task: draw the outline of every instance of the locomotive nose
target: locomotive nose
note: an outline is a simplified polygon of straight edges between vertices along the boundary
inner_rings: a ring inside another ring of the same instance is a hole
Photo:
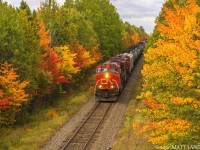
[[[109,74],[107,72],[105,75],[106,80],[107,79],[109,78]]]

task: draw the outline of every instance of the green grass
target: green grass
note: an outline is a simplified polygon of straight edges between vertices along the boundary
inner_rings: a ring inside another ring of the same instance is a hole
[[[0,150],[36,150],[40,148],[57,130],[75,114],[88,99],[93,93],[91,90],[89,90],[90,85],[93,85],[94,79],[92,76],[89,81],[88,79],[87,82],[87,86],[81,87],[78,93],[70,94],[70,97],[67,93],[63,93],[58,100],[58,104],[57,105],[53,107],[49,107],[45,109],[40,110],[29,117],[33,121],[23,126],[18,126],[14,128],[8,128],[4,129],[2,133],[0,133]]]
[[[147,139],[145,137],[136,135],[136,133],[133,129],[133,123],[136,122],[145,122],[145,120],[142,114],[136,111],[138,109],[142,108],[143,106],[142,102],[141,101],[136,99],[137,96],[141,93],[142,87],[142,82],[141,77],[139,80],[138,78],[136,85],[134,86],[132,98],[127,109],[127,110],[123,124],[123,125],[118,134],[117,138],[113,144],[112,146],[112,150],[153,150],[154,148],[154,146],[152,144],[148,143]]]

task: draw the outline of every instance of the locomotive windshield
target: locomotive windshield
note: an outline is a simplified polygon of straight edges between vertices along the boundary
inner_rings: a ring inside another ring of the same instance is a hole
[[[125,60],[126,58],[126,56],[122,55],[121,55],[118,57]]]
[[[100,73],[98,74],[106,72],[115,73],[115,74],[119,73],[119,70],[116,68],[98,68],[97,71],[97,73]]]
[[[116,68],[109,68],[108,71],[112,73],[119,73],[118,69]]]
[[[108,69],[106,68],[98,68],[97,73],[103,73],[108,71]]]

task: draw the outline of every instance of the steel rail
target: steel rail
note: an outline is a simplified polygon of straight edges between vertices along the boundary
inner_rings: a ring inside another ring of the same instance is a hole
[[[74,138],[79,132],[91,117],[100,105],[102,103],[98,103],[91,112],[81,125],[79,127],[77,130],[71,137],[68,141],[61,149],[61,150],[65,150],[69,145]],[[82,149],[84,150],[87,146],[90,141],[98,128],[100,125],[102,121],[105,117],[107,113],[110,108],[112,103],[110,103],[107,109],[99,122],[96,128],[95,128],[90,136],[84,145]]]
[[[90,141],[99,127],[105,117],[109,110],[112,104],[113,103],[109,103],[109,105],[107,109],[101,119],[97,126],[94,130],[92,134],[91,135],[82,149],[83,150],[87,147],[90,142]]]

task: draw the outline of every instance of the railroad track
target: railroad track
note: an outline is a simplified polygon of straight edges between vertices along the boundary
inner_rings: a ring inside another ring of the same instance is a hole
[[[110,108],[112,104],[113,103],[109,103],[101,102],[103,103],[98,103],[85,120],[77,130],[72,136],[65,144],[62,148],[62,150],[82,150],[86,149],[86,148],[89,144],[92,138],[96,132],[98,128],[104,119]]]

